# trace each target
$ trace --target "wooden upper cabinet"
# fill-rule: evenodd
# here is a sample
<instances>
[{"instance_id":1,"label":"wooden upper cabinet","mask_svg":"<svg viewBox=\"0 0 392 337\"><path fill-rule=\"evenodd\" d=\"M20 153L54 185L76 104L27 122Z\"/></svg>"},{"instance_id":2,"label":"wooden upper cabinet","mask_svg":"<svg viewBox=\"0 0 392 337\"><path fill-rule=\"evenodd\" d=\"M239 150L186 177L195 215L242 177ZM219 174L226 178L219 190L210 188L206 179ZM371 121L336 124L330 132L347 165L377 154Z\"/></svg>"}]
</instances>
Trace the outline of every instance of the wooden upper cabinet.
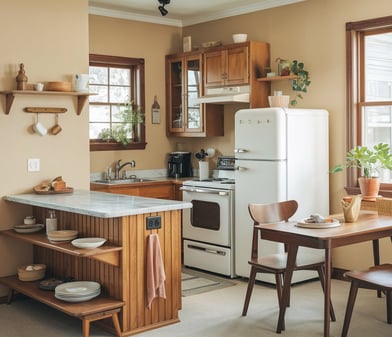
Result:
<instances>
[{"instance_id":1,"label":"wooden upper cabinet","mask_svg":"<svg viewBox=\"0 0 392 337\"><path fill-rule=\"evenodd\" d=\"M168 136L194 137L219 136L223 135L223 106L207 106L198 102L197 98L203 95L202 68L202 53L187 53L182 55L166 56L166 71L167 133Z\"/></svg>"},{"instance_id":2,"label":"wooden upper cabinet","mask_svg":"<svg viewBox=\"0 0 392 337\"><path fill-rule=\"evenodd\" d=\"M204 87L214 87L249 84L249 50L248 46L235 47L235 46L223 50L207 52L204 55Z\"/></svg>"}]
</instances>

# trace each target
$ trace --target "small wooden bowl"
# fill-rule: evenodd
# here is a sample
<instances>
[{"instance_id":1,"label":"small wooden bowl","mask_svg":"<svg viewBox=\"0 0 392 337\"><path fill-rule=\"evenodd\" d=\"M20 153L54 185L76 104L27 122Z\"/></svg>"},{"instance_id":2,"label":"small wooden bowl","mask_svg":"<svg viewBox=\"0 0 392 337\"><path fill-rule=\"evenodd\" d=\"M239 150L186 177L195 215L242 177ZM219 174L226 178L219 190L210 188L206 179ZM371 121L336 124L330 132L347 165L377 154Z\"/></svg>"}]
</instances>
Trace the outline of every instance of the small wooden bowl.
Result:
<instances>
[{"instance_id":1,"label":"small wooden bowl","mask_svg":"<svg viewBox=\"0 0 392 337\"><path fill-rule=\"evenodd\" d=\"M65 82L57 81L55 82L48 82L46 88L47 91L54 91L67 92L71 91L71 82Z\"/></svg>"}]
</instances>

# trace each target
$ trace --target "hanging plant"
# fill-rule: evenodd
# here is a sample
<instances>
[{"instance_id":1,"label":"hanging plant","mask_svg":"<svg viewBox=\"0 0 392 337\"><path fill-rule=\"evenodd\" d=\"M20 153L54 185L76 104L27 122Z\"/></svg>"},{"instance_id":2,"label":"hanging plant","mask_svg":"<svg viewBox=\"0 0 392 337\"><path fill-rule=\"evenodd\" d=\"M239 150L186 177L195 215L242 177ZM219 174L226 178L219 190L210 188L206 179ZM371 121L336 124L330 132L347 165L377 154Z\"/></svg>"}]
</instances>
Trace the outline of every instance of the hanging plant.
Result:
<instances>
[{"instance_id":1,"label":"hanging plant","mask_svg":"<svg viewBox=\"0 0 392 337\"><path fill-rule=\"evenodd\" d=\"M298 102L297 100L299 99L303 99L302 93L306 93L308 87L311 83L308 72L304 68L304 63L296 60L292 61L292 62L290 70L291 74L295 75L298 77L292 81L292 90L295 91L295 96L290 102L291 106L296 106Z\"/></svg>"}]
</instances>

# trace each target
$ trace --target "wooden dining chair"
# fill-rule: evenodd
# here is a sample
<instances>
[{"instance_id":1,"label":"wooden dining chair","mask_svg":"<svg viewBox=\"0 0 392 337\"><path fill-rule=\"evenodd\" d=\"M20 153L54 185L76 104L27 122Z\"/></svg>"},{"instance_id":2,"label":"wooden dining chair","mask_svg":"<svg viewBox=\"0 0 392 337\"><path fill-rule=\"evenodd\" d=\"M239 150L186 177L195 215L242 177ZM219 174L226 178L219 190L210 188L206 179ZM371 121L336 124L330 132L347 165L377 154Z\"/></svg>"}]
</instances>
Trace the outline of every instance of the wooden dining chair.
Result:
<instances>
[{"instance_id":1,"label":"wooden dining chair","mask_svg":"<svg viewBox=\"0 0 392 337\"><path fill-rule=\"evenodd\" d=\"M249 204L248 208L250 215L254 222L252 244L251 258L248 262L251 268L246 295L242 313L243 316L246 316L257 273L267 273L275 275L276 287L280 310L281 310L282 296L283 279L286 268L287 258L287 253L274 254L266 256L259 256L258 249L259 245L258 228L257 226L270 223L283 222L287 222L296 213L299 204L294 200L289 200L270 204ZM324 257L309 253L304 261L297 261L294 271L299 270L314 270L318 272L323 291L324 291L325 271L325 264ZM333 307L331 303L331 309L330 313L332 322L336 320Z\"/></svg>"},{"instance_id":2,"label":"wooden dining chair","mask_svg":"<svg viewBox=\"0 0 392 337\"><path fill-rule=\"evenodd\" d=\"M375 266L366 271L349 271L344 274L345 278L351 281L351 285L349 293L341 337L346 337L347 335L357 294L359 288L373 289L385 292L386 296L387 318L387 323L392 325L392 264L383 264L381 265Z\"/></svg>"},{"instance_id":3,"label":"wooden dining chair","mask_svg":"<svg viewBox=\"0 0 392 337\"><path fill-rule=\"evenodd\" d=\"M378 215L392 216L392 198L386 198L382 197L376 199L376 207ZM373 249L374 265L379 265L380 263L379 241L378 239L374 240L373 241ZM377 289L377 294L380 299L381 296L381 291ZM390 239L392 243L392 235Z\"/></svg>"}]
</instances>

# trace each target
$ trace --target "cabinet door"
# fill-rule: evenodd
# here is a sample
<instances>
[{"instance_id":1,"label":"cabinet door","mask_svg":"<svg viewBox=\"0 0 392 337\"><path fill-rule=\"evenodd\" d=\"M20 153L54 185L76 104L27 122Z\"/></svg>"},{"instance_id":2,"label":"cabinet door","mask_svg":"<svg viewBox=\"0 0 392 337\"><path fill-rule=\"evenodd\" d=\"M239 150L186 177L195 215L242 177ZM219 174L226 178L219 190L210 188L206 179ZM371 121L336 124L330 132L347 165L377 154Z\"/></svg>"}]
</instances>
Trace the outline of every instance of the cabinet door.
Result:
<instances>
[{"instance_id":1,"label":"cabinet door","mask_svg":"<svg viewBox=\"0 0 392 337\"><path fill-rule=\"evenodd\" d=\"M183 98L183 64L181 56L180 58L169 59L167 65L167 87L168 91L167 94L168 105L167 103L168 115L168 128L170 132L184 132L184 121Z\"/></svg>"},{"instance_id":2,"label":"cabinet door","mask_svg":"<svg viewBox=\"0 0 392 337\"><path fill-rule=\"evenodd\" d=\"M249 84L249 65L248 58L249 60L248 51L248 47L244 46L245 47L231 48L227 49L227 68L225 72L225 85L234 85Z\"/></svg>"},{"instance_id":3,"label":"cabinet door","mask_svg":"<svg viewBox=\"0 0 392 337\"><path fill-rule=\"evenodd\" d=\"M204 106L197 101L198 97L200 97L202 88L201 81L201 60L200 56L195 56L193 57L187 57L185 60L185 70L186 70L184 74L185 100L183 108L184 112L184 117L186 118L185 127L185 132L202 132L204 123L202 110Z\"/></svg>"},{"instance_id":4,"label":"cabinet door","mask_svg":"<svg viewBox=\"0 0 392 337\"><path fill-rule=\"evenodd\" d=\"M216 51L212 52L206 52L204 55L204 83L205 87L217 87L221 86L225 84L225 77L224 79L225 73L226 64L225 55L225 51Z\"/></svg>"}]
</instances>

